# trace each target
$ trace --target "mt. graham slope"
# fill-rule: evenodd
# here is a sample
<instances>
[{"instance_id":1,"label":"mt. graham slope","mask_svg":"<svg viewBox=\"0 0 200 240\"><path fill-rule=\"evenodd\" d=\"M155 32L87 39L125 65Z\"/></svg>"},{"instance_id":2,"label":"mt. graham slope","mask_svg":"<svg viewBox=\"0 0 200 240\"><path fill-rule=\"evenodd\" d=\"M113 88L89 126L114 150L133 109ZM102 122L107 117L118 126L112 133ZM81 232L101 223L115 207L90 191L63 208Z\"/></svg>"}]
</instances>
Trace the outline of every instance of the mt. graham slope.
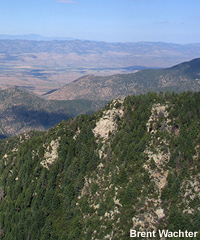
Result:
<instances>
[{"instance_id":1,"label":"mt. graham slope","mask_svg":"<svg viewBox=\"0 0 200 240\"><path fill-rule=\"evenodd\" d=\"M186 232L197 233L196 239L200 239L200 97L200 93L184 92L180 94L166 92L165 94L148 92L148 94L136 96L129 96L123 100L115 100L109 103L104 109L89 116L83 115L64 121L52 128L47 132L31 132L0 141L0 239L7 240L70 240L75 239L92 240L96 239L125 240L130 239L130 229L137 230L141 232L150 232L155 231L156 235L153 239L159 240L173 239L169 237L161 238L158 234L158 230L167 230L171 232L182 232L186 237ZM137 240L153 238L144 238L138 237ZM185 237L177 239L189 239Z\"/></svg>"},{"instance_id":2,"label":"mt. graham slope","mask_svg":"<svg viewBox=\"0 0 200 240\"><path fill-rule=\"evenodd\" d=\"M110 100L118 98L123 98L129 95L134 94L146 93L150 91L164 91L162 92L169 91L181 92L186 91L200 91L200 58L198 58L187 62L185 62L175 66L169 68L161 69L146 69L138 71L134 73L126 74L119 74L108 76L98 76L90 75L84 76L80 78L49 94L45 94L45 98L50 99L64 100L81 99L88 99L92 100L96 99L103 100Z\"/></svg>"}]
</instances>

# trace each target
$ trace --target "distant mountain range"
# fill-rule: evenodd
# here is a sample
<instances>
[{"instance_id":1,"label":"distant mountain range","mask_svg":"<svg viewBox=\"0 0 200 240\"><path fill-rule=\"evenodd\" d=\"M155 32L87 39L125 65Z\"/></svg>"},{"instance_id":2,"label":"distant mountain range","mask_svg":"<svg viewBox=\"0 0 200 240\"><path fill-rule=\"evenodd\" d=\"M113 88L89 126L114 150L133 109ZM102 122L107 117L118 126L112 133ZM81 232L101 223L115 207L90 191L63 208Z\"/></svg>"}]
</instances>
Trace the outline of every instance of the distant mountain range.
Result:
<instances>
[{"instance_id":1,"label":"distant mountain range","mask_svg":"<svg viewBox=\"0 0 200 240\"><path fill-rule=\"evenodd\" d=\"M196 44L185 44L187 45L158 42L112 43L84 40L41 40L40 36L30 34L27 38L38 40L33 40L15 39L0 39L0 87L11 85L21 86L31 90L35 93L41 95L45 93L61 87L85 75L105 76L119 74L131 73L138 70L145 69L150 69L167 68L186 61L200 57L200 43Z\"/></svg>"},{"instance_id":2,"label":"distant mountain range","mask_svg":"<svg viewBox=\"0 0 200 240\"><path fill-rule=\"evenodd\" d=\"M160 42L141 42L119 43L113 43L84 40L66 40L60 41L56 40L48 41L44 41L38 40L43 37L36 35L28 35L27 38L33 38L39 41L31 40L24 40L23 38L13 39L4 39L0 40L0 54L5 54L16 57L16 54L36 54L41 53L69 55L68 57L73 57L69 63L69 66L74 66L74 60L76 60L76 68L86 67L107 68L119 67L122 68L139 65L140 66L157 67L170 66L190 59L197 58L200 54L200 43L194 44L184 44L186 45ZM17 55L21 58L26 55ZM77 59L78 55L82 59Z\"/></svg>"},{"instance_id":3,"label":"distant mountain range","mask_svg":"<svg viewBox=\"0 0 200 240\"><path fill-rule=\"evenodd\" d=\"M5 39L14 40L27 40L44 41L61 40L74 40L74 38L66 37L45 37L37 34L33 34L19 35L12 35L0 34L0 39L2 39L7 40Z\"/></svg>"},{"instance_id":4,"label":"distant mountain range","mask_svg":"<svg viewBox=\"0 0 200 240\"><path fill-rule=\"evenodd\" d=\"M135 94L146 93L150 91L164 91L162 92L169 91L181 92L186 91L200 91L200 57L191 61L182 63L177 65L170 68L160 69L146 69L129 74L119 74L108 76L98 76L90 75L82 77L74 81L55 91L45 95L45 99L67 100L82 99L95 100L111 100L117 98L123 98L129 95Z\"/></svg>"}]
</instances>

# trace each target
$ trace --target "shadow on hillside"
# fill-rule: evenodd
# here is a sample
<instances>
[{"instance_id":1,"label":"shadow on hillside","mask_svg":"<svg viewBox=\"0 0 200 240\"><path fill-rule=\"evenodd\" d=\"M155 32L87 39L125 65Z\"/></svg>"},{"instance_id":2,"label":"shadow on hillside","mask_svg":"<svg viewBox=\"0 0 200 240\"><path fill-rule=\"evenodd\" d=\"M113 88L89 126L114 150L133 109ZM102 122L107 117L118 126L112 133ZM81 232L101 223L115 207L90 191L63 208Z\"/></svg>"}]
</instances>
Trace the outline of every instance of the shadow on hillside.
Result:
<instances>
[{"instance_id":1,"label":"shadow on hillside","mask_svg":"<svg viewBox=\"0 0 200 240\"><path fill-rule=\"evenodd\" d=\"M12 106L11 108L7 108L7 109L0 113L0 126L4 135L2 135L2 138L5 138L5 136L6 135L11 135L24 131L32 129L37 130L47 130L57 124L63 120L68 120L68 119L73 116L62 109L56 111L38 110L28 109L26 106L20 105L16 106Z\"/></svg>"}]
</instances>

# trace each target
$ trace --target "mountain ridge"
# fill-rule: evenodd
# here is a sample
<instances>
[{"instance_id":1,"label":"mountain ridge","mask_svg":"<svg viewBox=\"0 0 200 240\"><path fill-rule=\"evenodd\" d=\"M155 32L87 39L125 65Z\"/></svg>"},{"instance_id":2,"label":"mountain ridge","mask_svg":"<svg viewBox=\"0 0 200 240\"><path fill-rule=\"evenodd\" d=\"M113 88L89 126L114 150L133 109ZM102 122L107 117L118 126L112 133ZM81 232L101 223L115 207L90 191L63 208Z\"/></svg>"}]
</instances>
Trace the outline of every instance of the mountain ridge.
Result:
<instances>
[{"instance_id":1,"label":"mountain ridge","mask_svg":"<svg viewBox=\"0 0 200 240\"><path fill-rule=\"evenodd\" d=\"M145 93L149 91L173 91L177 92L186 91L200 91L200 59L196 58L188 62L181 63L172 67L163 69L148 69L140 70L134 73L123 74L119 74L108 76L104 76L87 75L80 78L49 94L45 94L45 98L50 99L66 100L67 99L84 99L84 98L92 100L96 99L107 100L111 100L117 98L123 98L127 96L132 94L136 94Z\"/></svg>"},{"instance_id":2,"label":"mountain ridge","mask_svg":"<svg viewBox=\"0 0 200 240\"><path fill-rule=\"evenodd\" d=\"M29 40L44 41L61 40L74 40L74 38L68 37L45 37L41 35L36 34L32 34L18 35L12 35L0 34L0 39L5 40Z\"/></svg>"},{"instance_id":3,"label":"mountain ridge","mask_svg":"<svg viewBox=\"0 0 200 240\"><path fill-rule=\"evenodd\" d=\"M21 239L61 240L84 239L101 239L122 240L129 239L131 229L143 232L150 232L164 229L173 232L179 231L198 232L197 240L200 236L199 228L200 224L200 155L199 136L200 128L199 122L200 114L200 93L184 92L180 94L168 92L164 93L149 93L136 96L129 96L122 100L115 100L106 105L103 109L90 116L83 115L61 122L47 132L32 132L18 135L0 142L0 235L3 240ZM153 239L160 240L159 234Z\"/></svg>"}]
</instances>

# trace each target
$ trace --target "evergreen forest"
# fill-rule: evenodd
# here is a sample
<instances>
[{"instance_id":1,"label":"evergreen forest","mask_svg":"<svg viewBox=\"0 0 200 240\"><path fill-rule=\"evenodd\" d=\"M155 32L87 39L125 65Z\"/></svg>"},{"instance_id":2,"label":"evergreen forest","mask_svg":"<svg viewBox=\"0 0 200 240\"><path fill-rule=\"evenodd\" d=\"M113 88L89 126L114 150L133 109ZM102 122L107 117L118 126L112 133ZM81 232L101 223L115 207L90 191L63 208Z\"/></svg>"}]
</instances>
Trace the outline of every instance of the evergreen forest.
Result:
<instances>
[{"instance_id":1,"label":"evergreen forest","mask_svg":"<svg viewBox=\"0 0 200 240\"><path fill-rule=\"evenodd\" d=\"M110 102L101 110L90 115L85 114L60 122L48 131L31 131L8 138L0 140L0 239L7 240L64 240L81 239L85 240L96 239L106 239L121 240L130 239L130 229L136 229L142 231L149 231L161 229L189 231L193 232L200 230L200 92L184 92L179 94L172 92L158 93L151 92L135 96L129 96L122 100L118 99ZM200 239L200 231L199 233L196 239Z\"/></svg>"}]
</instances>

